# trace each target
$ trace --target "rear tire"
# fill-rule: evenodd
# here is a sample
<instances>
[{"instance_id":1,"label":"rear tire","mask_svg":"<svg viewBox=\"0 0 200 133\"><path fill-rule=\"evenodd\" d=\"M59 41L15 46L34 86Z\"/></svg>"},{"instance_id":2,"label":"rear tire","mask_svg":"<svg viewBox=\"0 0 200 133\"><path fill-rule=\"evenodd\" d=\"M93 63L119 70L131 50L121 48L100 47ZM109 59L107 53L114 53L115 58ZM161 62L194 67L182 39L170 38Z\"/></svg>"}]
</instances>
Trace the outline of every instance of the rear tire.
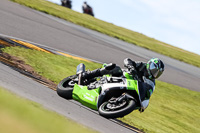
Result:
<instances>
[{"instance_id":1,"label":"rear tire","mask_svg":"<svg viewBox=\"0 0 200 133\"><path fill-rule=\"evenodd\" d=\"M106 118L115 118L122 117L132 112L136 107L135 101L133 99L129 99L127 102L126 106L125 106L122 108L120 108L116 110L109 110L107 107L107 105L110 103L107 101L100 105L99 110L98 110L100 115Z\"/></svg>"},{"instance_id":2,"label":"rear tire","mask_svg":"<svg viewBox=\"0 0 200 133\"><path fill-rule=\"evenodd\" d=\"M73 85L74 84L69 84L70 82L71 81L77 77L78 76L75 75L68 77L64 79L58 84L57 89L57 94L62 97L66 99L72 99Z\"/></svg>"}]
</instances>

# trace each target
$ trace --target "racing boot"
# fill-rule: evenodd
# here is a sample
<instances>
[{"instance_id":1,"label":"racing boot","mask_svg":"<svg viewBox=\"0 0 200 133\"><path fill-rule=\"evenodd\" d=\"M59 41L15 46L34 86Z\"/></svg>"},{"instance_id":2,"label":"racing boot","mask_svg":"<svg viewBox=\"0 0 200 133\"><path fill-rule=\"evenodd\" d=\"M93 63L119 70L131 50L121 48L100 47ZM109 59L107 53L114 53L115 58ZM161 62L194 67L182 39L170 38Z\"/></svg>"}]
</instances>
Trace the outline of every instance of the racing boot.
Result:
<instances>
[{"instance_id":1,"label":"racing boot","mask_svg":"<svg viewBox=\"0 0 200 133\"><path fill-rule=\"evenodd\" d=\"M81 79L82 81L86 79L88 80L93 78L96 77L100 76L100 69L96 69L92 71L87 71L83 73L82 72Z\"/></svg>"},{"instance_id":2,"label":"racing boot","mask_svg":"<svg viewBox=\"0 0 200 133\"><path fill-rule=\"evenodd\" d=\"M103 68L99 69L96 69L92 71L87 71L83 73L82 72L81 80L84 81L85 79L89 80L94 78L97 77L102 76L108 74L110 74L110 71L114 69L116 65L112 63L109 64Z\"/></svg>"}]
</instances>

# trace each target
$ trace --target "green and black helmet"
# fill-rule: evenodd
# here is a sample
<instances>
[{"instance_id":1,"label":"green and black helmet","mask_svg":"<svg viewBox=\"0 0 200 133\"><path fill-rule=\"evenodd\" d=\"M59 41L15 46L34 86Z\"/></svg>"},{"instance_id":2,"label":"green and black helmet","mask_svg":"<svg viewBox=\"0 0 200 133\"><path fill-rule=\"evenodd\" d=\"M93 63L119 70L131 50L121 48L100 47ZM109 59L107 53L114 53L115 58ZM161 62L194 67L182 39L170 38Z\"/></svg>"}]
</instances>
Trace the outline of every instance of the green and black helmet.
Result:
<instances>
[{"instance_id":1,"label":"green and black helmet","mask_svg":"<svg viewBox=\"0 0 200 133\"><path fill-rule=\"evenodd\" d=\"M147 71L149 75L149 78L152 79L156 79L163 73L164 69L164 64L160 59L156 58L152 58L152 59L148 61L146 67L147 67Z\"/></svg>"}]
</instances>

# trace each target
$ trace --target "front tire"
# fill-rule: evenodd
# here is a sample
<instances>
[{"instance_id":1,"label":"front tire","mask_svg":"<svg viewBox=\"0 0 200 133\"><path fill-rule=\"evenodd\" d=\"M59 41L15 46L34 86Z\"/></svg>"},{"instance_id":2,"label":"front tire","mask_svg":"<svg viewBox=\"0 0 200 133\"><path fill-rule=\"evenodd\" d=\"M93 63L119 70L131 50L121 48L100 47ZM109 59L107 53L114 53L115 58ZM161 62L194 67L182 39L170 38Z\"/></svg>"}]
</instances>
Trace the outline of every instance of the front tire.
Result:
<instances>
[{"instance_id":1,"label":"front tire","mask_svg":"<svg viewBox=\"0 0 200 133\"><path fill-rule=\"evenodd\" d=\"M74 79L78 76L74 75L69 77L68 77L64 79L58 84L57 89L57 94L62 97L66 99L72 99L73 86L72 81L73 83L73 79Z\"/></svg>"},{"instance_id":2,"label":"front tire","mask_svg":"<svg viewBox=\"0 0 200 133\"><path fill-rule=\"evenodd\" d=\"M110 103L107 101L100 105L99 110L98 110L100 115L106 118L115 118L122 117L132 112L136 107L135 101L132 99L130 99L126 101L127 103L121 108L111 109L108 107Z\"/></svg>"}]
</instances>

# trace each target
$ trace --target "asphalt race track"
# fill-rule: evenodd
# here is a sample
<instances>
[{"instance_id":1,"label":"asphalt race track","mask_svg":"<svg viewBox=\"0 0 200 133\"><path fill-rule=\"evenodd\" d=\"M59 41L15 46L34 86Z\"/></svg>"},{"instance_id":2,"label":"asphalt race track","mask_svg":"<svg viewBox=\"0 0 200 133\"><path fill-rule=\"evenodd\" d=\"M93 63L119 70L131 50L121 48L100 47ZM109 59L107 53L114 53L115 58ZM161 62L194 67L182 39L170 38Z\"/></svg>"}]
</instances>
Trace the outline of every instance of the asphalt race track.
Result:
<instances>
[{"instance_id":1,"label":"asphalt race track","mask_svg":"<svg viewBox=\"0 0 200 133\"><path fill-rule=\"evenodd\" d=\"M196 91L200 91L200 69L196 67L187 64L167 57L130 44L124 42L85 28L78 26L57 18L35 11L31 9L9 1L7 0L1 0L0 9L0 35L5 36L9 36L26 40L43 45L69 53L100 62L114 62L122 66L124 58L128 57L134 60L145 61L153 57L158 57L165 62L166 69L160 80L177 85ZM77 103L72 101L67 101L57 96L55 92L23 76L0 63L0 85L9 89L24 97L28 98L41 104L48 108L66 116L87 126L94 127L95 130L102 132L114 132L116 131L127 132L131 131L118 125L111 121L98 116L95 112L84 108Z\"/></svg>"}]
</instances>

